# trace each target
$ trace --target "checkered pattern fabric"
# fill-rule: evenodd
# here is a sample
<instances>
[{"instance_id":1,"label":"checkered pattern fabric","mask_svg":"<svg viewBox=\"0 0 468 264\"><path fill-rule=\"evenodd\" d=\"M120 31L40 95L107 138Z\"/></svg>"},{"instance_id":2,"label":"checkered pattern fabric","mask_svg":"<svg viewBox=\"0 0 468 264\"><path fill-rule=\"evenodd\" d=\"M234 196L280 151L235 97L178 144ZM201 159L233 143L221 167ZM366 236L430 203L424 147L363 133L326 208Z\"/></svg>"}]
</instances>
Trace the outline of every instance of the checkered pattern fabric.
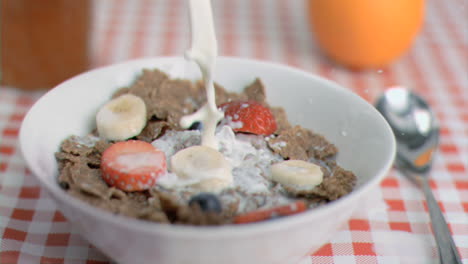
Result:
<instances>
[{"instance_id":1,"label":"checkered pattern fabric","mask_svg":"<svg viewBox=\"0 0 468 264\"><path fill-rule=\"evenodd\" d=\"M430 184L448 222L463 262L468 264L468 41L466 13L468 2L461 0L444 1L427 0L426 17L423 30L409 52L390 67L371 71L351 72L328 61L319 53L309 29L305 12L305 0L216 0L213 4L220 54L273 61L297 67L335 81L352 90L368 101L373 101L387 86L400 85L410 87L423 95L434 108L442 128L441 145L432 171ZM29 108L42 94L20 91L0 86L0 264L26 263L61 264L99 264L110 263L109 259L82 238L71 224L56 209L55 205L28 170L20 154L18 142L18 132L23 118ZM330 242L303 259L302 264L350 264L437 263L437 255L423 193L393 169L376 191L361 201L360 209L336 234ZM190 39L186 1L180 0L116 0L112 1L96 1L92 43L94 67L145 56L180 55L189 47Z\"/></svg>"}]
</instances>

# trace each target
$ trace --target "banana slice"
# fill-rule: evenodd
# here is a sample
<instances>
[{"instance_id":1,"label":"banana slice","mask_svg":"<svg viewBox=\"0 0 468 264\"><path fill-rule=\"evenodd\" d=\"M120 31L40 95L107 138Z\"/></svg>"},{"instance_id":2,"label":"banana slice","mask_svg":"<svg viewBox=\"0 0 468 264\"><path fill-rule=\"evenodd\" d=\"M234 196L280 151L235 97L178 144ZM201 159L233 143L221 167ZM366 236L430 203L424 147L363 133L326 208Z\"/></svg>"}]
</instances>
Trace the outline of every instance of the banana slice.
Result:
<instances>
[{"instance_id":1,"label":"banana slice","mask_svg":"<svg viewBox=\"0 0 468 264\"><path fill-rule=\"evenodd\" d=\"M230 164L221 153L212 148L205 146L193 146L182 150L173 155L170 161L171 170L180 178L181 182L186 182L190 183L187 187L203 192L219 192L232 185L233 181L232 173L231 172L232 168Z\"/></svg>"},{"instance_id":2,"label":"banana slice","mask_svg":"<svg viewBox=\"0 0 468 264\"><path fill-rule=\"evenodd\" d=\"M139 134L146 125L146 106L144 102L140 97L130 94L124 94L110 101L100 108L96 116L97 129L100 137L110 140L124 140L130 138Z\"/></svg>"},{"instance_id":3,"label":"banana slice","mask_svg":"<svg viewBox=\"0 0 468 264\"><path fill-rule=\"evenodd\" d=\"M271 168L272 176L272 180L278 182L286 187L295 189L303 191L304 190L310 190L321 183L323 179L323 173L318 165L308 162L300 160L289 160L281 162L272 165Z\"/></svg>"}]
</instances>

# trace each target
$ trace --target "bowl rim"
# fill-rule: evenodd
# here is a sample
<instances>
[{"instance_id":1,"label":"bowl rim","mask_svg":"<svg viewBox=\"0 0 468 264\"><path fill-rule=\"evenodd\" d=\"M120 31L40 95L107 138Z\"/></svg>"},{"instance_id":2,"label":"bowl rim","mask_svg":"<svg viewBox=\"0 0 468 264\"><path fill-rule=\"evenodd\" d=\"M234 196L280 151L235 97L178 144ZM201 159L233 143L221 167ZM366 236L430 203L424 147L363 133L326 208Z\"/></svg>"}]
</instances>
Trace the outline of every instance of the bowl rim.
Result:
<instances>
[{"instance_id":1,"label":"bowl rim","mask_svg":"<svg viewBox=\"0 0 468 264\"><path fill-rule=\"evenodd\" d=\"M394 161L396 150L396 142L391 128L382 116L372 105L350 90L332 81L303 70L275 62L236 57L218 56L217 62L240 64L257 64L263 67L272 67L318 81L325 84L331 89L338 90L348 96L356 97L369 106L369 110L374 112L383 123L386 129L391 136L390 145L390 154L384 166L380 168L378 172L361 186L345 196L314 209L298 214L274 220L240 225L198 226L163 224L136 219L114 214L95 207L68 194L59 187L37 175L38 172L29 166L30 162L27 155L24 142L27 135L23 124L28 123L34 110L43 99L49 96L66 84L94 72L130 64L143 64L153 61L163 60L168 61L179 60L181 56L157 56L130 60L95 68L75 76L59 84L41 97L34 104L28 111L21 125L19 136L20 149L28 167L34 176L48 192L52 193L53 198L59 199L70 206L75 210L80 210L86 215L90 215L97 219L140 232L171 236L176 237L180 236L201 239L211 239L225 237L249 236L269 232L278 229L285 229L309 221L313 218L328 214L340 206L344 206L352 200L357 200L364 194L380 183L389 171Z\"/></svg>"}]
</instances>

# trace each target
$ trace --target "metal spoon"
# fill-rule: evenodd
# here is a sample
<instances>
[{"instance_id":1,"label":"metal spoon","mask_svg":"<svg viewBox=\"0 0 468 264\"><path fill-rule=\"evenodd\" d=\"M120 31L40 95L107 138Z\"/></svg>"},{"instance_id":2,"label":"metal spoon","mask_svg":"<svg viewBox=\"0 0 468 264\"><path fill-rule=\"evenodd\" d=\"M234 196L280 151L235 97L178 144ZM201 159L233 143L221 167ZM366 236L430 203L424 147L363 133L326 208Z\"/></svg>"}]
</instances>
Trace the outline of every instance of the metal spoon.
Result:
<instances>
[{"instance_id":1,"label":"metal spoon","mask_svg":"<svg viewBox=\"0 0 468 264\"><path fill-rule=\"evenodd\" d=\"M433 231L436 241L438 247L439 257L442 264L462 264L461 260L447 224L438 204L433 195L428 182L428 173L431 167L433 154L437 148L439 139L439 127L435 116L428 105L421 97L406 89L399 87L395 87L387 90L378 100L376 104L376 108L384 117L392 128L396 138L397 146L396 165L401 172L421 188L425 195L429 211Z\"/></svg>"}]
</instances>

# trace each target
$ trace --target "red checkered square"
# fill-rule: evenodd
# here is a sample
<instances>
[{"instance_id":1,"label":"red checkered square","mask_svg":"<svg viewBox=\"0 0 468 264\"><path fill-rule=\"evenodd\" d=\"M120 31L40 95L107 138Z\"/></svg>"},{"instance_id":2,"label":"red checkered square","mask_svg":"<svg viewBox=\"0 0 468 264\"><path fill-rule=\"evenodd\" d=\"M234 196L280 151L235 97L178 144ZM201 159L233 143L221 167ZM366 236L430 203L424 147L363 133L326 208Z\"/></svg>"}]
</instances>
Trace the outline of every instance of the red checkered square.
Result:
<instances>
[{"instance_id":1,"label":"red checkered square","mask_svg":"<svg viewBox=\"0 0 468 264\"><path fill-rule=\"evenodd\" d=\"M0 143L0 154L9 155L7 156L13 155L14 151L15 153L15 148L11 146L1 145Z\"/></svg>"},{"instance_id":2,"label":"red checkered square","mask_svg":"<svg viewBox=\"0 0 468 264\"><path fill-rule=\"evenodd\" d=\"M468 213L468 202L463 202L462 204L464 211L464 212Z\"/></svg>"},{"instance_id":3,"label":"red checkered square","mask_svg":"<svg viewBox=\"0 0 468 264\"><path fill-rule=\"evenodd\" d=\"M40 188L38 187L23 187L20 192L19 197L23 199L38 199L40 195Z\"/></svg>"},{"instance_id":4,"label":"red checkered square","mask_svg":"<svg viewBox=\"0 0 468 264\"><path fill-rule=\"evenodd\" d=\"M389 224L391 229L394 230L404 231L411 232L411 225L409 223L403 222L390 222Z\"/></svg>"},{"instance_id":5,"label":"red checkered square","mask_svg":"<svg viewBox=\"0 0 468 264\"><path fill-rule=\"evenodd\" d=\"M465 166L461 163L448 163L446 166L449 171L453 173L466 173L466 172ZM468 174L464 174L466 175Z\"/></svg>"},{"instance_id":6,"label":"red checkered square","mask_svg":"<svg viewBox=\"0 0 468 264\"><path fill-rule=\"evenodd\" d=\"M58 211L56 211L53 217L52 221L55 222L65 222L68 220Z\"/></svg>"},{"instance_id":7,"label":"red checkered square","mask_svg":"<svg viewBox=\"0 0 468 264\"><path fill-rule=\"evenodd\" d=\"M459 152L457 146L453 144L449 143L444 143L446 144L441 144L440 147L441 152L445 153L446 154L458 154Z\"/></svg>"},{"instance_id":8,"label":"red checkered square","mask_svg":"<svg viewBox=\"0 0 468 264\"><path fill-rule=\"evenodd\" d=\"M42 256L40 261L42 261L39 263L44 264L62 264L64 263L64 259L62 258L55 258Z\"/></svg>"},{"instance_id":9,"label":"red checkered square","mask_svg":"<svg viewBox=\"0 0 468 264\"><path fill-rule=\"evenodd\" d=\"M11 218L19 220L30 221L32 220L35 212L34 210L18 209L14 209L12 215L11 213Z\"/></svg>"},{"instance_id":10,"label":"red checkered square","mask_svg":"<svg viewBox=\"0 0 468 264\"><path fill-rule=\"evenodd\" d=\"M365 220L357 219L353 219L349 221L349 226L350 230L354 230L369 231L370 229L369 221Z\"/></svg>"},{"instance_id":11,"label":"red checkered square","mask_svg":"<svg viewBox=\"0 0 468 264\"><path fill-rule=\"evenodd\" d=\"M332 247L330 243L329 243L327 244L326 244L316 251L313 255L316 256L333 256L333 252Z\"/></svg>"},{"instance_id":12,"label":"red checkered square","mask_svg":"<svg viewBox=\"0 0 468 264\"><path fill-rule=\"evenodd\" d=\"M431 189L437 189L438 187L438 186L435 180L431 179L428 181L428 182Z\"/></svg>"},{"instance_id":13,"label":"red checkered square","mask_svg":"<svg viewBox=\"0 0 468 264\"><path fill-rule=\"evenodd\" d=\"M25 241L25 239L27 235L27 233L23 231L10 228L6 227L4 231L3 236L4 239L8 239L20 241Z\"/></svg>"},{"instance_id":14,"label":"red checkered square","mask_svg":"<svg viewBox=\"0 0 468 264\"><path fill-rule=\"evenodd\" d=\"M389 207L389 210L400 211L405 211L405 205L404 201L400 200L385 200L385 201Z\"/></svg>"},{"instance_id":15,"label":"red checkered square","mask_svg":"<svg viewBox=\"0 0 468 264\"><path fill-rule=\"evenodd\" d=\"M2 173L6 171L7 167L7 163L0 161L0 172L2 172Z\"/></svg>"},{"instance_id":16,"label":"red checkered square","mask_svg":"<svg viewBox=\"0 0 468 264\"><path fill-rule=\"evenodd\" d=\"M20 106L24 106L28 107L32 105L35 101L34 99L27 95L21 95L17 98L16 103L16 104Z\"/></svg>"},{"instance_id":17,"label":"red checkered square","mask_svg":"<svg viewBox=\"0 0 468 264\"><path fill-rule=\"evenodd\" d=\"M5 137L8 137L17 138L19 134L19 129L17 128L10 128L6 127L8 128L3 129L2 135Z\"/></svg>"},{"instance_id":18,"label":"red checkered square","mask_svg":"<svg viewBox=\"0 0 468 264\"><path fill-rule=\"evenodd\" d=\"M55 234L52 233L48 235L46 243L47 246L67 246L69 241L70 235L69 233L59 234L61 233Z\"/></svg>"},{"instance_id":19,"label":"red checkered square","mask_svg":"<svg viewBox=\"0 0 468 264\"><path fill-rule=\"evenodd\" d=\"M451 137L452 133L451 132L449 128L448 130L448 128L444 126L440 128L440 130L441 136L446 137Z\"/></svg>"},{"instance_id":20,"label":"red checkered square","mask_svg":"<svg viewBox=\"0 0 468 264\"><path fill-rule=\"evenodd\" d=\"M460 113L461 117L465 123L468 123L468 113L461 113L461 115Z\"/></svg>"},{"instance_id":21,"label":"red checkered square","mask_svg":"<svg viewBox=\"0 0 468 264\"><path fill-rule=\"evenodd\" d=\"M375 256L376 254L373 249L373 244L371 243L352 243L353 248L355 256L356 255L371 256Z\"/></svg>"},{"instance_id":22,"label":"red checkered square","mask_svg":"<svg viewBox=\"0 0 468 264\"><path fill-rule=\"evenodd\" d=\"M22 122L23 118L24 120L25 114L23 113L12 113L14 114L10 115L9 121L12 122Z\"/></svg>"},{"instance_id":23,"label":"red checkered square","mask_svg":"<svg viewBox=\"0 0 468 264\"><path fill-rule=\"evenodd\" d=\"M395 187L395 188L399 187L399 183L397 179L395 178L388 178L388 177L382 181L381 186L384 187Z\"/></svg>"},{"instance_id":24,"label":"red checkered square","mask_svg":"<svg viewBox=\"0 0 468 264\"><path fill-rule=\"evenodd\" d=\"M437 203L439 206L442 212L445 213L446 211L444 203L443 203L439 201L437 201ZM427 211L429 211L428 206L426 201L424 201L423 204L425 211L429 212Z\"/></svg>"},{"instance_id":25,"label":"red checkered square","mask_svg":"<svg viewBox=\"0 0 468 264\"><path fill-rule=\"evenodd\" d=\"M455 185L458 190L468 190L468 180L466 181L455 181Z\"/></svg>"},{"instance_id":26,"label":"red checkered square","mask_svg":"<svg viewBox=\"0 0 468 264\"><path fill-rule=\"evenodd\" d=\"M0 263L3 264L18 264L18 263L20 252L16 251L3 251L5 252L0 251Z\"/></svg>"}]
</instances>

